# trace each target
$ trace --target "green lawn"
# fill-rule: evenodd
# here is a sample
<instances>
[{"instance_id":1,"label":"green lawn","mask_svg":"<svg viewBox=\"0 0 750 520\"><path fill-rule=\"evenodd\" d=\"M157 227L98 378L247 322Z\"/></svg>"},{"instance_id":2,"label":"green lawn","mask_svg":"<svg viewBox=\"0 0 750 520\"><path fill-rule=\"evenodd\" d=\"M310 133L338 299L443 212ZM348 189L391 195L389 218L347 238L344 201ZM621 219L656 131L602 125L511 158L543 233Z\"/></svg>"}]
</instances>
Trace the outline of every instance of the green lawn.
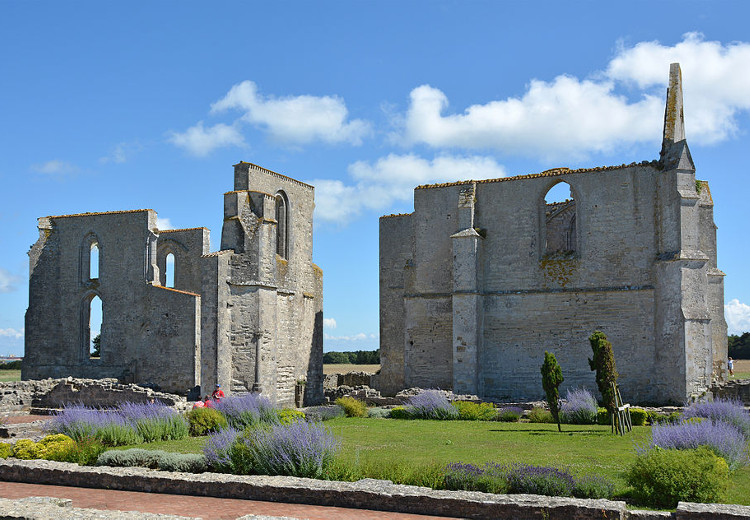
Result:
<instances>
[{"instance_id":1,"label":"green lawn","mask_svg":"<svg viewBox=\"0 0 750 520\"><path fill-rule=\"evenodd\" d=\"M0 382L4 382L21 381L21 370L0 370Z\"/></svg>"},{"instance_id":2,"label":"green lawn","mask_svg":"<svg viewBox=\"0 0 750 520\"><path fill-rule=\"evenodd\" d=\"M649 442L651 427L635 427L632 433L622 437L610 433L608 426L589 426L563 425L563 432L558 434L556 425L546 424L458 421L440 421L340 418L324 423L343 441L339 457L342 462L363 467L393 468L398 466L421 467L452 462L482 463L487 462L519 462L537 465L549 465L568 469L575 474L594 474L607 477L615 481L619 494L627 489L622 472L635 458L634 445ZM734 472L727 502L750 505L750 467ZM182 452L200 452L205 438L192 438L182 441L159 442L137 446L143 448Z\"/></svg>"}]
</instances>

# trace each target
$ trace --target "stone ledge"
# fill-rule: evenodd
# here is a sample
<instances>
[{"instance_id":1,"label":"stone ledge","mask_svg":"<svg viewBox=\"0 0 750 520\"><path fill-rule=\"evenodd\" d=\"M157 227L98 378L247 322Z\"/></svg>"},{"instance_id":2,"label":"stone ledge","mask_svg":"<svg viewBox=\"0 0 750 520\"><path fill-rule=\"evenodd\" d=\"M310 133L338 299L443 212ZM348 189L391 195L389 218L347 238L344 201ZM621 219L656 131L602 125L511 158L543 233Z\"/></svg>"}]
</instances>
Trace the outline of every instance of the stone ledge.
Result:
<instances>
[{"instance_id":1,"label":"stone ledge","mask_svg":"<svg viewBox=\"0 0 750 520\"><path fill-rule=\"evenodd\" d=\"M433 490L428 488L394 484L389 481L366 479L355 482L339 482L280 476L242 476L212 473L197 474L164 472L142 468L87 467L74 464L40 460L28 461L7 459L0 461L0 480L18 482L148 492L293 503L479 519L489 518L514 520L518 518L560 520L606 519L610 520L634 518L643 519L672 518L676 520L750 520L750 507L737 505L680 503L675 513L643 511L627 511L624 501L591 500L533 495L497 495L478 492Z\"/></svg>"},{"instance_id":2,"label":"stone ledge","mask_svg":"<svg viewBox=\"0 0 750 520\"><path fill-rule=\"evenodd\" d=\"M343 507L479 519L490 518L498 519L545 518L550 520L625 519L626 511L624 502L524 495L495 495L477 492L438 491L427 488L394 484L388 481L367 479L356 482L335 482L301 478L273 476L241 476L211 473L197 474L163 472L140 468L84 467L75 464L46 461L1 460L0 465L0 480L30 483L204 496Z\"/></svg>"}]
</instances>

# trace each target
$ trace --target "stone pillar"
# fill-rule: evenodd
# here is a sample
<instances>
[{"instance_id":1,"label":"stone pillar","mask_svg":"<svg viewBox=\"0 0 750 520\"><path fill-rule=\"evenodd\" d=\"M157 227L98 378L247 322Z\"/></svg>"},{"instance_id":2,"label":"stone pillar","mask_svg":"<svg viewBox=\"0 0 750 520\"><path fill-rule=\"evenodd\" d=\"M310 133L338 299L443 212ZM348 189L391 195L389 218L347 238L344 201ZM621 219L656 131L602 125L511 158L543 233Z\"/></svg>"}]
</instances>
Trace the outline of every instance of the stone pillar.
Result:
<instances>
[{"instance_id":1,"label":"stone pillar","mask_svg":"<svg viewBox=\"0 0 750 520\"><path fill-rule=\"evenodd\" d=\"M472 185L460 191L458 206L458 222L460 231L451 236L453 246L453 291L452 298L453 320L453 392L459 394L478 394L480 390L480 374L479 359L481 344L483 305L479 282L479 248L482 237L474 228L475 193L476 185Z\"/></svg>"}]
</instances>

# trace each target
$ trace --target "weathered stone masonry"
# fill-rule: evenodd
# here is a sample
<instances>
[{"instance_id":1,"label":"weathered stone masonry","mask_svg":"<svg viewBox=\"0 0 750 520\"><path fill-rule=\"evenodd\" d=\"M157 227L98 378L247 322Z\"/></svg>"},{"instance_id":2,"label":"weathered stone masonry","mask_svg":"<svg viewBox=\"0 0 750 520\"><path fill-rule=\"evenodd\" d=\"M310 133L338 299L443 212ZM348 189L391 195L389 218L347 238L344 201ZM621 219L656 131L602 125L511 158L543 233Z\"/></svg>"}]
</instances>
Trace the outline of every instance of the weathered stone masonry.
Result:
<instances>
[{"instance_id":1,"label":"weathered stone masonry","mask_svg":"<svg viewBox=\"0 0 750 520\"><path fill-rule=\"evenodd\" d=\"M30 296L26 319L26 337L23 379L54 377L114 377L124 382L151 383L178 394L201 384L204 392L219 383L232 392L260 391L281 404L294 404L296 384L304 380L304 401L310 404L322 400L322 271L311 261L314 187L244 161L234 166L234 190L225 194L221 251L210 253L208 229L158 230L153 209L46 217L39 219L40 238L30 250ZM90 356L90 303L95 296L102 300L101 357ZM166 287L167 255L174 257L174 287ZM90 266L93 245L98 253L98 271Z\"/></svg>"},{"instance_id":2,"label":"weathered stone masonry","mask_svg":"<svg viewBox=\"0 0 750 520\"><path fill-rule=\"evenodd\" d=\"M542 397L539 369L545 349L555 353L565 373L564 387L596 388L586 359L592 355L587 338L595 329L605 332L614 346L623 395L630 400L659 403L680 402L692 394L701 394L715 381L726 380L726 325L723 313L723 274L717 267L716 236L711 195L707 181L696 181L694 165L685 139L679 64L671 66L660 161L610 167L573 170L561 168L534 175L416 187L413 214L385 216L380 219L380 324L382 371L375 385L388 394L410 386L437 387L497 400ZM560 182L568 183L574 200L549 205L544 202L548 190Z\"/></svg>"}]
</instances>

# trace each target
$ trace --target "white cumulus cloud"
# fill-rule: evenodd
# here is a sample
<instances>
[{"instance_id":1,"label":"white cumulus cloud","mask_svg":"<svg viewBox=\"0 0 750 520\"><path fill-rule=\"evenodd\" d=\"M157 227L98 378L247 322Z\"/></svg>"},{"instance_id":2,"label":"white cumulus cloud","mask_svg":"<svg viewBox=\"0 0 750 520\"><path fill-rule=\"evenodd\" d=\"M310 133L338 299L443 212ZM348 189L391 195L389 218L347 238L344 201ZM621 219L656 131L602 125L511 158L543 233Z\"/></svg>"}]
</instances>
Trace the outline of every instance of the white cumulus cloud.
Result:
<instances>
[{"instance_id":1,"label":"white cumulus cloud","mask_svg":"<svg viewBox=\"0 0 750 520\"><path fill-rule=\"evenodd\" d=\"M356 334L347 336L348 335L340 336L332 336L324 332L324 340L345 341L359 341L363 340L368 339L368 335L362 332Z\"/></svg>"},{"instance_id":2,"label":"white cumulus cloud","mask_svg":"<svg viewBox=\"0 0 750 520\"><path fill-rule=\"evenodd\" d=\"M161 230L167 230L174 229L174 227L171 223L169 218L165 218L157 217L157 221L156 224L158 229Z\"/></svg>"},{"instance_id":3,"label":"white cumulus cloud","mask_svg":"<svg viewBox=\"0 0 750 520\"><path fill-rule=\"evenodd\" d=\"M725 305L725 317L727 324L729 334L741 335L742 333L750 331L750 305L741 302L735 298Z\"/></svg>"},{"instance_id":4,"label":"white cumulus cloud","mask_svg":"<svg viewBox=\"0 0 750 520\"><path fill-rule=\"evenodd\" d=\"M336 320L333 318L324 318L323 320L323 324L324 328L333 329L335 329L337 326Z\"/></svg>"},{"instance_id":5,"label":"white cumulus cloud","mask_svg":"<svg viewBox=\"0 0 750 520\"><path fill-rule=\"evenodd\" d=\"M19 330L12 328L5 329L0 329L0 337L6 337L16 339L22 339L24 336L24 329Z\"/></svg>"},{"instance_id":6,"label":"white cumulus cloud","mask_svg":"<svg viewBox=\"0 0 750 520\"><path fill-rule=\"evenodd\" d=\"M0 293L8 293L16 290L16 284L19 278L8 271L0 267Z\"/></svg>"},{"instance_id":7,"label":"white cumulus cloud","mask_svg":"<svg viewBox=\"0 0 750 520\"><path fill-rule=\"evenodd\" d=\"M498 178L505 176L505 169L490 157L476 156L441 156L428 160L413 154L398 155L390 154L372 163L359 160L348 167L350 182L346 183L340 180L318 179L309 182L315 186L316 194L315 218L321 221L342 223L366 210L384 210L397 201L408 201L413 198L413 187L422 184L474 179Z\"/></svg>"},{"instance_id":8,"label":"white cumulus cloud","mask_svg":"<svg viewBox=\"0 0 750 520\"><path fill-rule=\"evenodd\" d=\"M307 95L279 97L261 95L256 84L248 80L233 86L224 98L214 103L210 109L213 114L236 108L244 113L242 120L265 129L274 140L296 144L304 144L316 141L331 143L347 142L356 145L361 144L362 138L370 132L370 124L360 119L348 120L348 111L346 105L342 99L336 96L315 96Z\"/></svg>"},{"instance_id":9,"label":"white cumulus cloud","mask_svg":"<svg viewBox=\"0 0 750 520\"><path fill-rule=\"evenodd\" d=\"M35 172L50 175L63 175L77 173L80 169L69 162L57 159L55 159L43 163L39 163L31 165L31 170Z\"/></svg>"},{"instance_id":10,"label":"white cumulus cloud","mask_svg":"<svg viewBox=\"0 0 750 520\"><path fill-rule=\"evenodd\" d=\"M446 113L449 105L448 97L439 89L425 84L412 90L407 114L400 119L401 134L396 137L406 144L422 143L435 147L456 147L468 149L492 149L522 155L541 155L549 159L579 158L593 152L608 152L615 148L646 142L660 142L666 88L670 63L680 61L683 73L687 138L693 142L712 143L726 138L736 130L735 116L750 107L750 42L724 44L704 41L701 35L689 32L678 44L669 47L656 42L642 42L630 48L622 47L604 70L584 79L563 75L550 81L531 80L525 93L521 96L469 106L459 113ZM635 88L641 90L631 93L634 101L619 92Z\"/></svg>"},{"instance_id":11,"label":"white cumulus cloud","mask_svg":"<svg viewBox=\"0 0 750 520\"><path fill-rule=\"evenodd\" d=\"M121 164L126 162L135 154L143 149L143 146L137 142L121 142L114 146L114 147L108 155L100 158L99 161L102 164L112 163Z\"/></svg>"},{"instance_id":12,"label":"white cumulus cloud","mask_svg":"<svg viewBox=\"0 0 750 520\"><path fill-rule=\"evenodd\" d=\"M221 123L208 127L204 127L203 121L199 121L197 124L189 128L184 133L171 132L167 140L175 145L184 149L194 156L202 157L206 156L215 149L230 146L244 146L245 142L243 137L236 125L229 125Z\"/></svg>"}]
</instances>

